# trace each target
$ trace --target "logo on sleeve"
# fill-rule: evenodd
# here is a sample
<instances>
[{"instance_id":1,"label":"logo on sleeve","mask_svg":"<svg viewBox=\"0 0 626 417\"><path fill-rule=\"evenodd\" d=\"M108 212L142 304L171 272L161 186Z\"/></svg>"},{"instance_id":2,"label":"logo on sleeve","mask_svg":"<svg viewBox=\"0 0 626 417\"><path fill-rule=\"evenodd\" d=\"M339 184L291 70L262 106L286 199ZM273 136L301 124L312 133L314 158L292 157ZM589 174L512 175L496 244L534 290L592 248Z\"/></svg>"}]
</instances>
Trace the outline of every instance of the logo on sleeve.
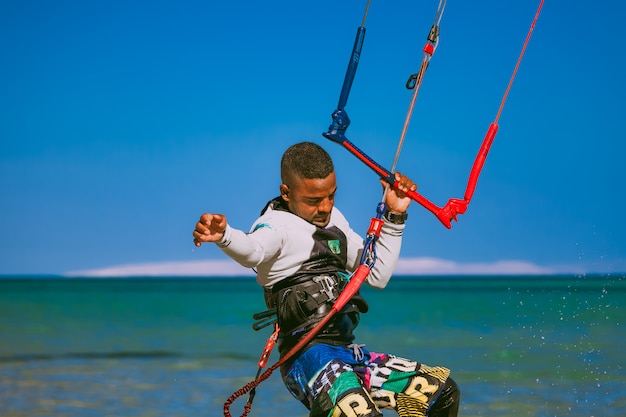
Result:
<instances>
[{"instance_id":1,"label":"logo on sleeve","mask_svg":"<svg viewBox=\"0 0 626 417\"><path fill-rule=\"evenodd\" d=\"M259 223L253 228L252 233L259 229L263 228L267 228L272 229L274 228L270 225L266 223Z\"/></svg>"}]
</instances>

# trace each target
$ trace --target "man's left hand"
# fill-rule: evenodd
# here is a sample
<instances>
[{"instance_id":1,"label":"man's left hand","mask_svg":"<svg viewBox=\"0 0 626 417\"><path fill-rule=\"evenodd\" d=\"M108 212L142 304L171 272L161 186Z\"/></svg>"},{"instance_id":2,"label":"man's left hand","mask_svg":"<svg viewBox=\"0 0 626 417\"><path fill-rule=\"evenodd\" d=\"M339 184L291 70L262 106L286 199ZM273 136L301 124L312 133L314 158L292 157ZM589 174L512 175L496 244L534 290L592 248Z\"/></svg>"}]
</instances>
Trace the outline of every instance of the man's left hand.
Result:
<instances>
[{"instance_id":1,"label":"man's left hand","mask_svg":"<svg viewBox=\"0 0 626 417\"><path fill-rule=\"evenodd\" d=\"M390 186L387 189L385 196L385 202L388 211L395 213L405 213L412 201L405 193L409 191L417 191L417 185L410 179L406 176L401 174L400 172L395 172L394 176L397 184L397 189ZM388 184L382 179L381 182L385 187Z\"/></svg>"}]
</instances>

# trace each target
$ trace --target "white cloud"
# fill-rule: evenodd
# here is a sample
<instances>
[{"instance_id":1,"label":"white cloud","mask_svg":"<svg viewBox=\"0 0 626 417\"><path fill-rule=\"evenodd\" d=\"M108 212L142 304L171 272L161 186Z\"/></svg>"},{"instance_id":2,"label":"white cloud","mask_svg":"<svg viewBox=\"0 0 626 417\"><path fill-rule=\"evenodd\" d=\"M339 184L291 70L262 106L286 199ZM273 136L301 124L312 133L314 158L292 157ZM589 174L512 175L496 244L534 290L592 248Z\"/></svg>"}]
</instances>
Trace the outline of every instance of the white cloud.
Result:
<instances>
[{"instance_id":1,"label":"white cloud","mask_svg":"<svg viewBox=\"0 0 626 417\"><path fill-rule=\"evenodd\" d=\"M421 258L404 258L399 260L395 271L395 275L490 275L532 275L566 273L584 273L577 268L569 267L544 267L526 261L504 260L488 263L462 263L454 261L435 258L419 257ZM202 261L163 262L122 265L96 269L73 271L64 274L71 277L116 277L149 276L174 276L197 277L220 276L255 276L254 271L243 267L231 260L208 260Z\"/></svg>"},{"instance_id":2,"label":"white cloud","mask_svg":"<svg viewBox=\"0 0 626 417\"><path fill-rule=\"evenodd\" d=\"M435 258L424 258L405 258L398 261L395 271L395 275L476 275L480 274L485 275L517 275L554 274L558 272L553 268L543 267L526 261L505 260L489 263L463 263Z\"/></svg>"},{"instance_id":3,"label":"white cloud","mask_svg":"<svg viewBox=\"0 0 626 417\"><path fill-rule=\"evenodd\" d=\"M254 271L243 267L231 260L209 260L201 261L162 262L124 265L114 266L98 269L72 271L65 274L66 276L75 277L121 277L144 276L182 276L189 277L212 276L255 276Z\"/></svg>"}]
</instances>

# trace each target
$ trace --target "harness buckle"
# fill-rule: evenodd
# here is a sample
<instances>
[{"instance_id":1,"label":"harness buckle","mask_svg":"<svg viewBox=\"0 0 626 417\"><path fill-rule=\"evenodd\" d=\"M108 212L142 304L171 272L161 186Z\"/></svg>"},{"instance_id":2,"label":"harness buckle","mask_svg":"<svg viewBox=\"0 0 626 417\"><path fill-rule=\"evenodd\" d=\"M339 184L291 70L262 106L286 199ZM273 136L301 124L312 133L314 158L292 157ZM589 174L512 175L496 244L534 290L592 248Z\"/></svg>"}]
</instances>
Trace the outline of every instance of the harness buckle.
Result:
<instances>
[{"instance_id":1,"label":"harness buckle","mask_svg":"<svg viewBox=\"0 0 626 417\"><path fill-rule=\"evenodd\" d=\"M333 300L336 296L336 292L335 290L337 283L331 276L324 275L322 276L317 276L313 278L314 282L320 285L320 293L321 293L327 296L328 300Z\"/></svg>"}]
</instances>

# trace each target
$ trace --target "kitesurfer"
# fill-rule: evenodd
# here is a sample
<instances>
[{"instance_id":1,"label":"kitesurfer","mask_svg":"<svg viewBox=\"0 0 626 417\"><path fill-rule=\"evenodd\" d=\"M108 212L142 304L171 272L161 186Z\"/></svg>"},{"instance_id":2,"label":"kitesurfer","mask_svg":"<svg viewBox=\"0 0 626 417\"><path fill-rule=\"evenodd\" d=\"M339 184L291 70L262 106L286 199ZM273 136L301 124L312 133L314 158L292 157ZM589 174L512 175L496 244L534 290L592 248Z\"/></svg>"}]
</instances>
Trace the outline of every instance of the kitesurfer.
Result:
<instances>
[{"instance_id":1,"label":"kitesurfer","mask_svg":"<svg viewBox=\"0 0 626 417\"><path fill-rule=\"evenodd\" d=\"M245 267L256 269L258 283L264 287L266 303L269 311L276 311L280 331L278 345L280 354L284 355L329 312L333 303L358 265L363 246L363 238L351 229L345 217L333 204L337 188L334 166L329 154L319 145L309 142L302 142L289 147L282 156L280 195L268 202L248 233L231 227L223 214L202 213L193 233L195 246L212 241L227 255ZM356 343L353 331L368 308L367 303L358 292L305 347L281 366L283 380L289 391L309 409L311 417L347 416L373 417L382 415L380 410L395 409L401 417L456 417L458 412L460 393L447 368L429 366L389 354L373 352ZM366 281L371 287L384 288L390 279L399 256L407 210L412 200L404 194L418 188L406 175L394 173L398 188L387 187L384 197L386 210L377 250L377 261Z\"/></svg>"}]
</instances>

